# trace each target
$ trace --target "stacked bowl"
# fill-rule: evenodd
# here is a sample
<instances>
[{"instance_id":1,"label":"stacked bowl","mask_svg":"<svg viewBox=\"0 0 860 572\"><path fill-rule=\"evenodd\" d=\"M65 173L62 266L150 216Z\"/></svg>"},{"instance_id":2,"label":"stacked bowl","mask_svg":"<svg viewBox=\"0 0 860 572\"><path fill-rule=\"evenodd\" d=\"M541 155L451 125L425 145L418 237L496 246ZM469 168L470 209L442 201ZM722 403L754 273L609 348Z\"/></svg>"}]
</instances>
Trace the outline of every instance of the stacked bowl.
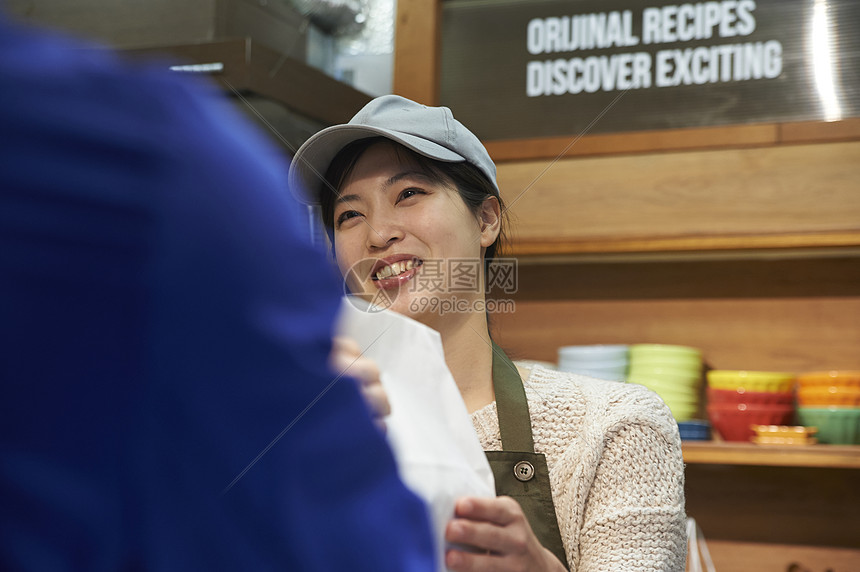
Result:
<instances>
[{"instance_id":1,"label":"stacked bowl","mask_svg":"<svg viewBox=\"0 0 860 572\"><path fill-rule=\"evenodd\" d=\"M820 443L835 444L860 444L860 371L825 371L800 374L797 378L797 413L800 423L805 426L813 426L818 428L818 439Z\"/></svg>"},{"instance_id":2,"label":"stacked bowl","mask_svg":"<svg viewBox=\"0 0 860 572\"><path fill-rule=\"evenodd\" d=\"M660 396L670 409L677 422L684 422L696 418L700 408L700 399L702 363L701 350L688 346L657 344L636 344L630 346L630 360L628 381L646 386Z\"/></svg>"},{"instance_id":3,"label":"stacked bowl","mask_svg":"<svg viewBox=\"0 0 860 572\"><path fill-rule=\"evenodd\" d=\"M628 345L573 345L559 348L558 352L559 356L558 368L560 371L571 372L612 381L625 381L628 367Z\"/></svg>"},{"instance_id":4,"label":"stacked bowl","mask_svg":"<svg viewBox=\"0 0 860 572\"><path fill-rule=\"evenodd\" d=\"M795 377L793 373L780 372L735 370L709 370L707 374L707 413L713 427L724 441L749 441L755 434L753 425L790 425L794 417L794 390Z\"/></svg>"}]
</instances>

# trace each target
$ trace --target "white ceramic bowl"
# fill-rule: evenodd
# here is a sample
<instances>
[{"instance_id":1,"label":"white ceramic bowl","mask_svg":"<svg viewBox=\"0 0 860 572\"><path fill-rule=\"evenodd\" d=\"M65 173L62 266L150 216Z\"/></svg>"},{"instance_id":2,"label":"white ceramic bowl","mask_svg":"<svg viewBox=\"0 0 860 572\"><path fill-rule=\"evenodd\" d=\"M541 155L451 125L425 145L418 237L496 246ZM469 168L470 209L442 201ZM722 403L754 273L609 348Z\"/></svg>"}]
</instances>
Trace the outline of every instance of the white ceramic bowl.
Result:
<instances>
[{"instance_id":1,"label":"white ceramic bowl","mask_svg":"<svg viewBox=\"0 0 860 572\"><path fill-rule=\"evenodd\" d=\"M574 357L584 359L596 359L603 360L607 359L612 360L622 359L626 360L629 352L629 345L581 345L563 346L558 349L559 358L566 357Z\"/></svg>"},{"instance_id":2,"label":"white ceramic bowl","mask_svg":"<svg viewBox=\"0 0 860 572\"><path fill-rule=\"evenodd\" d=\"M602 370L583 368L559 369L562 371L578 374L601 379L616 381L625 381L626 377L626 371L622 370Z\"/></svg>"},{"instance_id":3,"label":"white ceramic bowl","mask_svg":"<svg viewBox=\"0 0 860 572\"><path fill-rule=\"evenodd\" d=\"M617 368L622 368L626 369L628 366L628 361L625 359L607 360L587 359L580 359L563 356L559 359L559 363L570 364L582 367L601 369L608 368L612 369Z\"/></svg>"}]
</instances>

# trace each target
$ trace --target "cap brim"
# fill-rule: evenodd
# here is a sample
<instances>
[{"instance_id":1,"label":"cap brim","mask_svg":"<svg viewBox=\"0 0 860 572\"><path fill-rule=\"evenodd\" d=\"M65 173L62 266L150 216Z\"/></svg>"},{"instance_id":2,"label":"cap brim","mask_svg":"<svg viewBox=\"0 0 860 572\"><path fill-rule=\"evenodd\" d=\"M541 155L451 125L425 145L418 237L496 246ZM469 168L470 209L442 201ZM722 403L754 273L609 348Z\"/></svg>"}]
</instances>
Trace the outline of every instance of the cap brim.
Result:
<instances>
[{"instance_id":1,"label":"cap brim","mask_svg":"<svg viewBox=\"0 0 860 572\"><path fill-rule=\"evenodd\" d=\"M335 156L348 144L361 139L380 136L395 141L416 152L429 158L447 162L466 162L465 158L450 149L416 136L392 130L361 125L342 124L326 128L309 138L298 150L291 163L289 171L289 188L297 200L308 205L316 205L320 203L320 196L325 184L325 174Z\"/></svg>"}]
</instances>

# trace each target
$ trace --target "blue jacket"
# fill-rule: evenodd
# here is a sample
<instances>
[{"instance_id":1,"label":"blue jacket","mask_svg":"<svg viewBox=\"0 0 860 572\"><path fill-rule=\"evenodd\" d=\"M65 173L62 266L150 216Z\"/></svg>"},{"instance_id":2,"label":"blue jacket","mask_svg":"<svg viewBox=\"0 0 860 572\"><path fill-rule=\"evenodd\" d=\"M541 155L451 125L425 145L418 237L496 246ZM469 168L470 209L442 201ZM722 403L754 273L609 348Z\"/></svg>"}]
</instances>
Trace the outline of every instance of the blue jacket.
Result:
<instances>
[{"instance_id":1,"label":"blue jacket","mask_svg":"<svg viewBox=\"0 0 860 572\"><path fill-rule=\"evenodd\" d=\"M423 504L399 481L391 452L373 424L352 379L336 379L325 367L340 285L321 254L306 242L301 211L286 188L286 161L213 89L148 67L126 65L108 50L84 49L77 42L15 27L0 15L0 552L0 570L131 570L428 571L434 569L428 518Z\"/></svg>"}]
</instances>

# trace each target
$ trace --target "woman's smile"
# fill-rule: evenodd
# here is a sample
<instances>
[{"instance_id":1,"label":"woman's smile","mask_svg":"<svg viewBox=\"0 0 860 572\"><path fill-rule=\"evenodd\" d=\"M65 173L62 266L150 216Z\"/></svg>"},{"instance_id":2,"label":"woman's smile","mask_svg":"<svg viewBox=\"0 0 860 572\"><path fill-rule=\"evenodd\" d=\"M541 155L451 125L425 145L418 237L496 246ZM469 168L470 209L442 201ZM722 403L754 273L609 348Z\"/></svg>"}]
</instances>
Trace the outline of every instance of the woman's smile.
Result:
<instances>
[{"instance_id":1,"label":"woman's smile","mask_svg":"<svg viewBox=\"0 0 860 572\"><path fill-rule=\"evenodd\" d=\"M423 263L422 260L411 255L395 255L378 260L372 268L370 273L371 279L376 287L382 289L393 289L398 288L406 282L412 279L417 274L420 267Z\"/></svg>"}]
</instances>

